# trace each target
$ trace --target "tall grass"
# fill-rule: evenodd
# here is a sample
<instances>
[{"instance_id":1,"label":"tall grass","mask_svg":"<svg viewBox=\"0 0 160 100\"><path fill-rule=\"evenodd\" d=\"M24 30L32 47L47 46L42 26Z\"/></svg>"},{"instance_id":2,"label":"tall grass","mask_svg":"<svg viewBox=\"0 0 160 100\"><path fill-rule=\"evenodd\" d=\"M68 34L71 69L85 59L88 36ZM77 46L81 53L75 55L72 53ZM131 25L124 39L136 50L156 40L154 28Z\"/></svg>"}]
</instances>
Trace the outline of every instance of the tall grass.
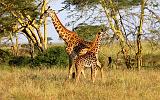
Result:
<instances>
[{"instance_id":1,"label":"tall grass","mask_svg":"<svg viewBox=\"0 0 160 100\"><path fill-rule=\"evenodd\" d=\"M88 79L84 79L82 75L80 82L76 85L74 80L66 80L68 71L67 69L54 67L50 69L44 69L48 67L40 69L31 69L27 67L16 68L5 65L0 65L0 100L57 100L140 100L159 100L160 96L160 70L152 68L152 69L147 68L143 68L139 71L135 70L129 70L120 68L115 70L107 69L107 66L104 66L105 70L104 75L104 80L102 81L98 72L98 75L95 83L92 83L90 79L90 70L86 68L85 72ZM149 67L160 67L160 49L152 48L145 42L143 45L143 65ZM109 56L115 60L118 52L120 51L120 47L116 44L111 45L113 46L102 46L100 52L100 59L103 64L106 62ZM133 46L131 53L134 57L136 50Z\"/></svg>"},{"instance_id":2,"label":"tall grass","mask_svg":"<svg viewBox=\"0 0 160 100\"><path fill-rule=\"evenodd\" d=\"M13 99L16 100L71 100L139 100L137 99L146 100L158 100L160 97L160 71L158 70L147 70L147 69L139 71L133 70L105 70L104 80L102 81L99 74L98 74L96 82L93 84L90 79L90 70L87 69L85 73L87 74L87 79L84 79L82 75L80 82L76 85L74 80L67 80L66 82L67 70L65 69L47 69L35 70L27 68L11 68L9 69L1 69L0 72L0 99L3 100Z\"/></svg>"},{"instance_id":3,"label":"tall grass","mask_svg":"<svg viewBox=\"0 0 160 100\"><path fill-rule=\"evenodd\" d=\"M149 43L150 42L145 41L143 42L142 43L142 57L143 67L156 68L160 68L160 45L154 45L154 46ZM123 59L123 55L122 55L120 46L119 47L118 43L114 43L110 45L105 45L101 46L99 56L100 56L99 58L102 63L103 63L107 62L108 58L108 57L112 57L113 61L117 63L117 57L120 61L121 59L121 64L117 66L120 67L124 67L122 68L126 67L123 65L125 65ZM136 61L135 57L136 55L137 49L135 44L131 43L132 45L132 47L131 47L129 52L128 52L131 57L132 62L133 60L134 66L132 67L136 67ZM120 66L121 65L123 66Z\"/></svg>"}]
</instances>

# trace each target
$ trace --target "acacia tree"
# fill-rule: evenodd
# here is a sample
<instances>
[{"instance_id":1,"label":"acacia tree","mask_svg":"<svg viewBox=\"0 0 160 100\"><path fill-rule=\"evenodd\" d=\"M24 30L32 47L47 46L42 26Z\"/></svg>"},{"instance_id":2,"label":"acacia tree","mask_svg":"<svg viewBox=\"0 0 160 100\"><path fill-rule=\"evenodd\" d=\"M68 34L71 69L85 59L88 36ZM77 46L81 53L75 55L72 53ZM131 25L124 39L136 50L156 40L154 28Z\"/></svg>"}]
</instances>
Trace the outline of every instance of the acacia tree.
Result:
<instances>
[{"instance_id":1,"label":"acacia tree","mask_svg":"<svg viewBox=\"0 0 160 100\"><path fill-rule=\"evenodd\" d=\"M142 65L142 58L141 54L142 50L141 41L142 39L146 39L151 41L151 39L155 41L155 40L159 41L159 32L160 28L159 27L160 23L159 10L160 12L159 4L160 2L156 0L148 0L144 1L140 0L90 0L65 0L64 4L66 4L65 8L70 9L71 12L70 12L68 17L74 19L75 17L75 20L67 24L67 25L71 25L75 26L79 21L77 20L80 20L92 24L96 23L101 24L106 24L106 26L109 26L111 30L110 31L115 35L113 36L119 38L119 43L121 47L121 51L120 51L123 55L124 60L128 68L132 67L131 56L134 55L134 60L136 57L137 68L138 66L139 70ZM144 24L143 26L142 28L142 23Z\"/></svg>"},{"instance_id":2,"label":"acacia tree","mask_svg":"<svg viewBox=\"0 0 160 100\"><path fill-rule=\"evenodd\" d=\"M5 33L2 31L7 30L8 32L15 33L23 32L25 36L29 39L30 43L37 45L40 50L43 51L46 49L47 42L47 38L46 25L44 31L45 31L44 36L40 29L43 23L43 13L45 12L46 8L47 1L46 0L42 0L42 2L38 3L37 4L38 0L15 0L12 2L9 1L11 0L2 0L1 2L0 0L0 4L3 9L2 10L1 15L0 17L3 18L12 18L11 20L12 22L9 21L7 24L12 24L10 25L6 25L2 23L1 26L2 26L1 31L2 29L1 33ZM3 26L10 26L10 28L6 27ZM18 27L15 27L16 26Z\"/></svg>"},{"instance_id":3,"label":"acacia tree","mask_svg":"<svg viewBox=\"0 0 160 100\"><path fill-rule=\"evenodd\" d=\"M34 4L34 0L13 0L12 2L9 0L1 0L0 3L0 9L1 7L0 12L0 33L1 37L7 37L11 40L13 53L16 55L18 54L18 38L17 36L18 32L18 28L20 25L18 24L18 20L19 21L17 17L19 17L21 17L17 14L20 13L24 16L26 14L30 15L31 16L35 16L39 13L36 11L35 12L36 5ZM16 44L14 44L13 39L12 41L13 37L16 37ZM17 16L16 18L15 15Z\"/></svg>"},{"instance_id":4,"label":"acacia tree","mask_svg":"<svg viewBox=\"0 0 160 100\"><path fill-rule=\"evenodd\" d=\"M121 19L121 15L119 11L119 9L121 9L135 5L138 5L140 1L141 0L131 0L133 1L120 0L116 1L112 0L100 0L100 3L99 0L89 0L85 1L81 0L67 0L63 3L65 3L67 8L71 7L69 6L71 5L75 5L75 8L78 12L81 11L83 15L84 12L88 12L87 13L86 15L90 12L90 8L92 12L93 11L85 20L87 20L91 18L93 19L98 18L98 22L99 21L99 17L96 16L99 16L101 12L102 13L104 12L106 16L107 20L106 22L108 22L107 24L109 25L111 29L114 34L114 36L118 37L120 44L121 48L121 52L123 55L127 68L131 68L130 59L131 58L129 54L130 50L129 48L130 48L128 44L127 45L127 40L125 36L126 34L126 32L123 23ZM79 18L76 19L80 19L82 16L81 14ZM73 16L75 15L77 14L73 14ZM92 15L97 14L94 16ZM94 11L97 10L99 11ZM120 20L119 18L120 16ZM97 13L94 13L95 12Z\"/></svg>"},{"instance_id":5,"label":"acacia tree","mask_svg":"<svg viewBox=\"0 0 160 100\"><path fill-rule=\"evenodd\" d=\"M88 41L92 41L95 37L98 32L103 29L103 30L106 29L104 25L90 25L82 23L82 24L77 25L74 29L75 32L76 30L76 34L77 32L79 36L84 39Z\"/></svg>"}]
</instances>

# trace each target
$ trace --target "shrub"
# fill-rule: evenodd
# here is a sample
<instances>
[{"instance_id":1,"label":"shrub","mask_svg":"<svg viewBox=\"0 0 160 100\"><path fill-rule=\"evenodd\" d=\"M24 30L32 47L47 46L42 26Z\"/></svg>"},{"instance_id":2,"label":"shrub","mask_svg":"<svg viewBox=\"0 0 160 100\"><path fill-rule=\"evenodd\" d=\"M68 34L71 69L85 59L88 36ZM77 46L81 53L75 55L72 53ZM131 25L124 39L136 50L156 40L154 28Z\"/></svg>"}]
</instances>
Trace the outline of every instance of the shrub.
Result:
<instances>
[{"instance_id":1,"label":"shrub","mask_svg":"<svg viewBox=\"0 0 160 100\"><path fill-rule=\"evenodd\" d=\"M22 66L29 65L30 61L31 63L31 58L27 56L14 56L14 58L13 56L11 60L9 60L9 65L16 66Z\"/></svg>"},{"instance_id":2,"label":"shrub","mask_svg":"<svg viewBox=\"0 0 160 100\"><path fill-rule=\"evenodd\" d=\"M5 63L9 61L11 55L10 54L8 51L5 51L0 49L0 63Z\"/></svg>"},{"instance_id":3,"label":"shrub","mask_svg":"<svg viewBox=\"0 0 160 100\"><path fill-rule=\"evenodd\" d=\"M52 47L48 49L43 53L39 53L34 59L33 62L33 66L40 66L45 65L49 66L53 65L60 66L67 66L68 62L68 57L65 51L65 48L61 46L55 46L53 47Z\"/></svg>"}]
</instances>

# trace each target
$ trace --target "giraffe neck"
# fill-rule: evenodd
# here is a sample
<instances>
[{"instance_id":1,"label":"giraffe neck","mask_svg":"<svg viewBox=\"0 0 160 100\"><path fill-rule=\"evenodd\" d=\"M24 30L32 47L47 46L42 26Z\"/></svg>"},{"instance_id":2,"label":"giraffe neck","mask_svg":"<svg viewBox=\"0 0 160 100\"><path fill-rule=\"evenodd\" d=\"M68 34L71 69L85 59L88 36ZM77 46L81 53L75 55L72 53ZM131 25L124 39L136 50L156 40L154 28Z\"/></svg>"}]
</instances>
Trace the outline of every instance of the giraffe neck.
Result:
<instances>
[{"instance_id":1,"label":"giraffe neck","mask_svg":"<svg viewBox=\"0 0 160 100\"><path fill-rule=\"evenodd\" d=\"M60 21L58 17L55 12L51 12L49 13L52 20L52 22L57 32L62 39L63 39L67 44L69 40L71 36L71 35L75 34L75 33L71 31L66 28L65 27Z\"/></svg>"},{"instance_id":2,"label":"giraffe neck","mask_svg":"<svg viewBox=\"0 0 160 100\"><path fill-rule=\"evenodd\" d=\"M101 36L98 32L96 36L96 37L92 46L90 50L91 52L98 53L98 52L100 45L101 40Z\"/></svg>"}]
</instances>

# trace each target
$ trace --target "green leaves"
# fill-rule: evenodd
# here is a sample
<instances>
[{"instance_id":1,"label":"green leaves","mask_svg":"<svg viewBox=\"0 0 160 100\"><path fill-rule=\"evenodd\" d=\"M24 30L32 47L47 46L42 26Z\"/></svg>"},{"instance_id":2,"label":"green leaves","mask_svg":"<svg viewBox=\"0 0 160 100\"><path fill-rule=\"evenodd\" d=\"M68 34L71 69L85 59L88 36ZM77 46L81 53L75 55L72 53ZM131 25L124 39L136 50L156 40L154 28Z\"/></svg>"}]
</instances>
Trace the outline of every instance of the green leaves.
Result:
<instances>
[{"instance_id":1,"label":"green leaves","mask_svg":"<svg viewBox=\"0 0 160 100\"><path fill-rule=\"evenodd\" d=\"M124 8L128 7L135 6L139 5L141 0L118 0L118 4L116 1L115 4L116 2L118 7L123 9Z\"/></svg>"},{"instance_id":2,"label":"green leaves","mask_svg":"<svg viewBox=\"0 0 160 100\"><path fill-rule=\"evenodd\" d=\"M36 5L35 0L1 0L0 3L0 32L1 36L5 35L7 33L12 32L12 28L17 22L17 18L16 18L12 15L11 11L15 12L18 16L19 15L18 17L20 17L20 15L19 13L23 14L23 16L29 15L32 16L37 16L37 3Z\"/></svg>"},{"instance_id":3,"label":"green leaves","mask_svg":"<svg viewBox=\"0 0 160 100\"><path fill-rule=\"evenodd\" d=\"M63 3L74 5L79 6L81 5L82 6L95 4L99 3L99 0L67 0Z\"/></svg>"},{"instance_id":4,"label":"green leaves","mask_svg":"<svg viewBox=\"0 0 160 100\"><path fill-rule=\"evenodd\" d=\"M66 52L65 53L65 48L61 46L55 46L53 47L52 47L48 49L43 53L39 53L34 59L33 64L33 66L48 65L50 66L54 65L61 66L67 66L68 64L68 56Z\"/></svg>"},{"instance_id":5,"label":"green leaves","mask_svg":"<svg viewBox=\"0 0 160 100\"><path fill-rule=\"evenodd\" d=\"M86 7L92 7L94 5L100 4L100 0L65 0L64 3L64 4L69 5L75 6L77 9L82 9ZM118 6L120 8L132 6L139 5L140 4L140 0L112 0L114 4ZM105 1L108 2L107 0Z\"/></svg>"},{"instance_id":6,"label":"green leaves","mask_svg":"<svg viewBox=\"0 0 160 100\"><path fill-rule=\"evenodd\" d=\"M75 28L75 30L78 34L79 36L85 40L89 40L90 41L94 39L96 34L103 28L105 27L102 25L101 26L97 25L90 25L84 24L86 25L80 25Z\"/></svg>"}]
</instances>

